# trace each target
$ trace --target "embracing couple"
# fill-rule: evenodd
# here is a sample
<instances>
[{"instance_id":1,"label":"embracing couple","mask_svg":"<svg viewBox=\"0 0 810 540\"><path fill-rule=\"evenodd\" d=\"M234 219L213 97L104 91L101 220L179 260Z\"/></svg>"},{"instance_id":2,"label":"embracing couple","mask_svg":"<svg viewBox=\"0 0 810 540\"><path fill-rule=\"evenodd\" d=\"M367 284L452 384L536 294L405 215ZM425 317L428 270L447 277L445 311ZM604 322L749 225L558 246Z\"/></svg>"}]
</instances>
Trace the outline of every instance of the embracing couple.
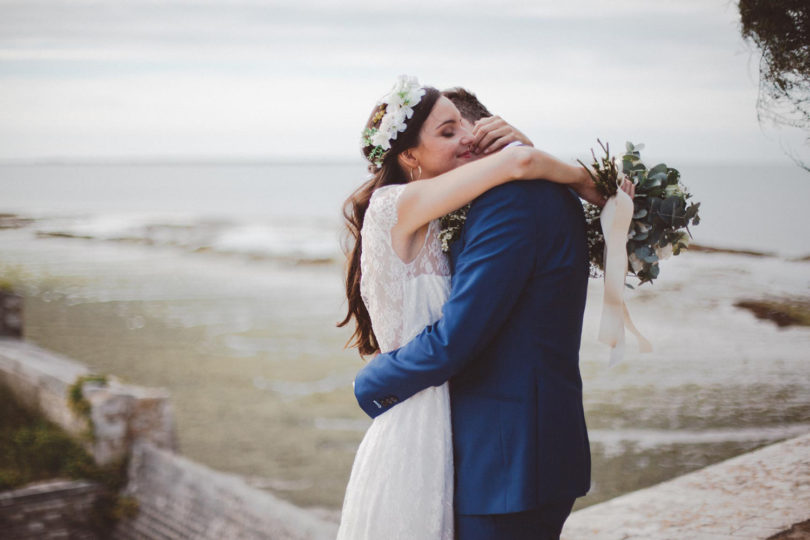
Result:
<instances>
[{"instance_id":1,"label":"embracing couple","mask_svg":"<svg viewBox=\"0 0 810 540\"><path fill-rule=\"evenodd\" d=\"M576 498L587 493L590 483L590 452L584 415L578 357L589 270L582 205L576 194L593 203L603 203L585 169L568 165L532 147L524 135L488 112L472 95L458 88L444 93L418 84L414 78L402 77L371 113L361 142L373 176L347 200L345 215L355 242L349 256L346 282L349 312L343 324L355 319L354 343L363 355L375 355L356 377L354 391L361 408L374 419L357 452L345 497L338 538L349 540L379 539L440 540L557 538ZM464 224L445 255L440 238L440 218L470 204Z\"/></svg>"}]
</instances>

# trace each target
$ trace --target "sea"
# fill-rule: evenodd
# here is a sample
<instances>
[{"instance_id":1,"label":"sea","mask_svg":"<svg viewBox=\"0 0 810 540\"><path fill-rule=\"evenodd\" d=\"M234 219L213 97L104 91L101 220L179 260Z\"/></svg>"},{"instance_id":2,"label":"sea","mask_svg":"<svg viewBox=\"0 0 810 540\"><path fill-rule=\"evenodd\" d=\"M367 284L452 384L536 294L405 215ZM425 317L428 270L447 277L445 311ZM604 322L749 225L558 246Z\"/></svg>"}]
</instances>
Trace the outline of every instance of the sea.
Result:
<instances>
[{"instance_id":1,"label":"sea","mask_svg":"<svg viewBox=\"0 0 810 540\"><path fill-rule=\"evenodd\" d=\"M370 422L355 404L350 382L364 361L346 345L352 330L335 326L344 316L342 203L368 177L362 162L310 162L276 163L98 162L0 163L0 276L25 294L25 338L132 384L165 387L171 392L181 453L202 463L238 476L297 504L337 517L355 450ZM635 324L653 342L653 353L639 354L630 335L624 362L608 368L608 351L596 339L602 287L598 278L590 281L581 351L584 398L594 460L592 491L576 507L590 505L786 438L810 432L810 328L780 327L736 306L739 301L768 299L806 301L810 298L810 173L790 164L708 164L679 165L682 180L700 206L701 224L690 228L694 243L721 251L693 251L663 261L659 280L625 291Z\"/></svg>"}]
</instances>

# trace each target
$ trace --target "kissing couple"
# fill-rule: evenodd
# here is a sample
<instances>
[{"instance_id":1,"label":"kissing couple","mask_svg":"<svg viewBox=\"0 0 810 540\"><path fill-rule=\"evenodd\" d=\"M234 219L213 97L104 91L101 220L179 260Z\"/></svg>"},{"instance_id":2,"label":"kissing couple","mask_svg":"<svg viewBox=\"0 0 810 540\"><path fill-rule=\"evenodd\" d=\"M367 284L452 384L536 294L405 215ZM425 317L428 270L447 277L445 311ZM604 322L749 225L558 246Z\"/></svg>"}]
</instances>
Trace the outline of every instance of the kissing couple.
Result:
<instances>
[{"instance_id":1,"label":"kissing couple","mask_svg":"<svg viewBox=\"0 0 810 540\"><path fill-rule=\"evenodd\" d=\"M442 92L404 75L373 109L360 142L372 176L347 199L343 214L355 243L348 254L346 285L349 312L341 325L356 322L352 342L362 355L375 355L355 377L354 391L360 407L374 419L358 449L345 495L338 540L485 540L557 539L577 497L583 496L590 487L590 452L582 401L579 350L589 271L583 210L580 198L604 205L587 170L560 161L534 147L522 133L488 112L474 95L460 88ZM469 205L461 228L446 254L442 248L440 219ZM626 181L621 188L630 194L633 185Z\"/></svg>"}]
</instances>

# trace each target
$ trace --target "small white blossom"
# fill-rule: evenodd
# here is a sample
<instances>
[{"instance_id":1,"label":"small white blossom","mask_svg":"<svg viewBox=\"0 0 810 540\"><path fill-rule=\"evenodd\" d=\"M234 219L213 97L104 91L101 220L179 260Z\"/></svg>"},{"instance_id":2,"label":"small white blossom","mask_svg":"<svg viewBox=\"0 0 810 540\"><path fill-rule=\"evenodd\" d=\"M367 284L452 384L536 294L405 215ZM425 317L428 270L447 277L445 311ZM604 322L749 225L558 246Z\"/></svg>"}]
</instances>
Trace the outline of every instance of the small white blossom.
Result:
<instances>
[{"instance_id":1,"label":"small white blossom","mask_svg":"<svg viewBox=\"0 0 810 540\"><path fill-rule=\"evenodd\" d=\"M659 246L655 248L655 253L658 257L660 261L668 258L673 255L673 244L667 244L666 246L662 247Z\"/></svg>"},{"instance_id":2,"label":"small white blossom","mask_svg":"<svg viewBox=\"0 0 810 540\"><path fill-rule=\"evenodd\" d=\"M398 108L405 106L412 107L418 103L426 91L420 86L416 78L404 75L400 75L391 92L384 97L382 101L391 107Z\"/></svg>"},{"instance_id":3,"label":"small white blossom","mask_svg":"<svg viewBox=\"0 0 810 540\"><path fill-rule=\"evenodd\" d=\"M386 150L390 149L391 146L390 141L390 134L388 129L386 129L381 125L379 130L376 132L372 138L372 142L374 146L379 146Z\"/></svg>"},{"instance_id":4,"label":"small white blossom","mask_svg":"<svg viewBox=\"0 0 810 540\"><path fill-rule=\"evenodd\" d=\"M666 186L664 192L667 197L674 196L683 196L683 192L679 184L671 184Z\"/></svg>"},{"instance_id":5,"label":"small white blossom","mask_svg":"<svg viewBox=\"0 0 810 540\"><path fill-rule=\"evenodd\" d=\"M404 132L407 127L406 123L406 119L413 115L413 110L409 107L403 107L401 108L397 108L392 111L391 116L392 120L391 120L394 133L399 132Z\"/></svg>"},{"instance_id":6,"label":"small white blossom","mask_svg":"<svg viewBox=\"0 0 810 540\"><path fill-rule=\"evenodd\" d=\"M413 107L419 103L426 91L419 84L416 78L401 75L391 91L382 98L379 103L386 105L385 112L380 121L378 128L372 134L364 135L361 141L362 148L372 145L379 148L383 153L391 148L391 141L396 140L399 132L404 132L407 128L406 120L411 118L414 114Z\"/></svg>"},{"instance_id":7,"label":"small white blossom","mask_svg":"<svg viewBox=\"0 0 810 540\"><path fill-rule=\"evenodd\" d=\"M635 253L631 253L628 258L630 265L634 272L638 272L643 269L643 261L637 257Z\"/></svg>"}]
</instances>

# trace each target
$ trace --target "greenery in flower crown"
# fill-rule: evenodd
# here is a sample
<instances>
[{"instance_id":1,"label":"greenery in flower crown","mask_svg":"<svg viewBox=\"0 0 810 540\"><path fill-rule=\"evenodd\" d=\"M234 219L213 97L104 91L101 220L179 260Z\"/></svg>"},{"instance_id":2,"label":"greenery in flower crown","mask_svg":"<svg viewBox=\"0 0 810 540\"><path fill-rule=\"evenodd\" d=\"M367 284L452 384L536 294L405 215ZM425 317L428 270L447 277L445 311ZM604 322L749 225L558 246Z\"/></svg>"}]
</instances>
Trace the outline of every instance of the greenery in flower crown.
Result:
<instances>
[{"instance_id":1,"label":"greenery in flower crown","mask_svg":"<svg viewBox=\"0 0 810 540\"><path fill-rule=\"evenodd\" d=\"M364 129L361 138L361 148L373 148L367 156L368 160L378 168L382 167L383 161L391 147L392 141L397 139L398 133L404 132L407 128L406 121L412 117L414 113L413 109L421 100L425 93L425 89L420 85L415 77L400 75L391 91L382 98L378 105L378 109L370 122L371 127Z\"/></svg>"},{"instance_id":2,"label":"greenery in flower crown","mask_svg":"<svg viewBox=\"0 0 810 540\"><path fill-rule=\"evenodd\" d=\"M626 151L620 161L610 155L609 147L597 139L605 155L597 159L592 150L593 160L590 168L580 161L592 177L602 195L609 197L617 193L623 174L635 184L634 213L628 235L627 249L631 272L643 283L651 282L659 276L659 261L678 254L688 247L691 236L689 225L698 225L700 220L698 214L700 203L686 202L692 196L681 182L679 171L662 163L648 169L641 159L640 151L644 148L643 144L626 143ZM604 269L604 253L605 245L600 220L601 208L585 202L586 229L592 277L599 277Z\"/></svg>"}]
</instances>

